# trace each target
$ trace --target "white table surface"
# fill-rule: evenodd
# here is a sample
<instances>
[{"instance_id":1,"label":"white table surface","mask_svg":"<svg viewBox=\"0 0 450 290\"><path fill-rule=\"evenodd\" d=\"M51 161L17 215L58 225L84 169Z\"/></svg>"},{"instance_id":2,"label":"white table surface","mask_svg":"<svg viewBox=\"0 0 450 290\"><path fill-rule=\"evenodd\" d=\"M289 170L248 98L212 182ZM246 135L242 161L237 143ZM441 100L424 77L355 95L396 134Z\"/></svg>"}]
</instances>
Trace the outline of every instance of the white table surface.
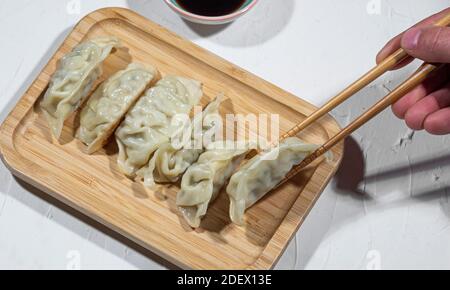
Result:
<instances>
[{"instance_id":1,"label":"white table surface","mask_svg":"<svg viewBox=\"0 0 450 290\"><path fill-rule=\"evenodd\" d=\"M85 14L104 6L129 7L238 65L315 104L319 105L374 65L374 57L379 49L388 39L422 18L449 5L448 0L280 0L262 0L254 10L229 26L218 28L187 24L170 11L161 0L88 0L5 0L0 2L0 53L2 57L0 69L0 109L2 120L33 80L76 22ZM450 268L450 206L449 202L450 166L449 137L432 137L423 132L411 133L404 124L395 119L390 111L386 111L353 135L347 142L345 160L338 174L326 189L278 264L277 269L349 269ZM26 184L12 177L2 163L0 169L0 268L65 269L159 269L169 267L162 259L129 245L127 241L84 218L66 207L47 198ZM413 66L403 71L388 74L332 113L343 126L414 70Z\"/></svg>"}]
</instances>

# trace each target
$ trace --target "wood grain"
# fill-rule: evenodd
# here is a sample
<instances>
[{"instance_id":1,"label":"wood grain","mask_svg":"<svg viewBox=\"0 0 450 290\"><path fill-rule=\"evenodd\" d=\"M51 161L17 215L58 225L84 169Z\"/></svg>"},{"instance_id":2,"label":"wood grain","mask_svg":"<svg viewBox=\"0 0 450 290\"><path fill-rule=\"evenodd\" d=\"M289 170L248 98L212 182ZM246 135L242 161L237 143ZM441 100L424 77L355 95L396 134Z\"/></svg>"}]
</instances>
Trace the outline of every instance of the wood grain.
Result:
<instances>
[{"instance_id":1,"label":"wood grain","mask_svg":"<svg viewBox=\"0 0 450 290\"><path fill-rule=\"evenodd\" d=\"M334 173L342 157L343 144L333 147L334 162L320 164L305 170L262 200L248 211L244 227L235 226L229 221L227 196L223 194L212 205L199 230L193 231L185 222L175 207L175 197L178 190L177 185L162 186L153 191L146 189L139 183L133 182L122 175L116 165L117 146L113 142L92 156L83 153L84 146L74 138L77 121L77 114L65 122L60 144L52 138L44 118L36 105L45 91L58 59L83 40L99 36L114 35L120 38L126 48L119 49L106 60L103 79L132 62L148 63L158 68L162 75L173 74L191 77L203 82L205 95L202 100L202 105L222 91L228 98L220 113L253 113L280 114L280 133L284 133L313 112L316 108L308 103L203 49L129 10L120 8L105 8L89 14L78 23L0 127L1 158L15 175L175 264L183 268L206 269L269 269L273 267ZM333 118L326 115L298 136L308 142L321 144L339 131L339 127Z\"/></svg>"}]
</instances>

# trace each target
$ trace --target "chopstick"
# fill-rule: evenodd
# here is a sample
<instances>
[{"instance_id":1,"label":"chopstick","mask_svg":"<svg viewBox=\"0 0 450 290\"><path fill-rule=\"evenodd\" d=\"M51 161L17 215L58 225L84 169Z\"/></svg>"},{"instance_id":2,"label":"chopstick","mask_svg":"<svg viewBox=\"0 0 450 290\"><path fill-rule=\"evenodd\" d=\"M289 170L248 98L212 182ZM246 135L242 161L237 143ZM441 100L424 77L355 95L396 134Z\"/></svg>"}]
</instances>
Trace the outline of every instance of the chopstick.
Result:
<instances>
[{"instance_id":1,"label":"chopstick","mask_svg":"<svg viewBox=\"0 0 450 290\"><path fill-rule=\"evenodd\" d=\"M428 77L433 71L444 66L444 64L439 65L424 63L414 74L372 107L320 147L304 159L301 163L294 167L282 181L276 186L279 186L297 174L304 168L322 156L334 146L343 140L356 130L402 97L416 87ZM300 132L339 105L386 72L392 69L398 64L407 58L410 57L404 49L400 48L376 66L329 101L323 106L317 110L300 123L281 136L279 141L295 136ZM434 24L436 26L446 26L450 25L450 12Z\"/></svg>"},{"instance_id":2,"label":"chopstick","mask_svg":"<svg viewBox=\"0 0 450 290\"><path fill-rule=\"evenodd\" d=\"M309 116L307 118L280 137L281 140L297 135L300 132L336 107L368 85L383 74L392 69L398 64L410 56L406 52L403 48L400 48L376 66L329 101L324 105ZM436 26L446 26L450 25L450 13L435 23Z\"/></svg>"},{"instance_id":3,"label":"chopstick","mask_svg":"<svg viewBox=\"0 0 450 290\"><path fill-rule=\"evenodd\" d=\"M434 71L446 65L443 64L438 65L424 63L413 75L394 90L359 117L320 147L303 160L301 163L294 167L280 184L285 182L300 172L305 167L324 154L334 146L343 140L356 130L402 97L416 87L422 82Z\"/></svg>"}]
</instances>

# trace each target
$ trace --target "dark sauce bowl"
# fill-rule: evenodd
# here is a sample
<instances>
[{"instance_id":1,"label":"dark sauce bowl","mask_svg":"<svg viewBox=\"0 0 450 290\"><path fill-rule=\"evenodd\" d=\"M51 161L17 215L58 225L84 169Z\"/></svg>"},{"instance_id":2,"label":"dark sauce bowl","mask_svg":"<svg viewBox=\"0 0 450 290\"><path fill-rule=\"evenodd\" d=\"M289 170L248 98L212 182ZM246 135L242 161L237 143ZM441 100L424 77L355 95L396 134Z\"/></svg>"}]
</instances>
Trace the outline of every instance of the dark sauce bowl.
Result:
<instances>
[{"instance_id":1,"label":"dark sauce bowl","mask_svg":"<svg viewBox=\"0 0 450 290\"><path fill-rule=\"evenodd\" d=\"M208 9L205 7L188 7L186 3L190 3L188 1L164 0L165 3L175 12L185 19L189 21L202 24L213 25L218 25L228 23L233 21L239 17L243 15L249 11L257 4L258 0L244 0L241 4L234 7L218 7L214 10ZM221 13L221 12L225 15L216 15ZM201 13L205 15L201 15Z\"/></svg>"}]
</instances>

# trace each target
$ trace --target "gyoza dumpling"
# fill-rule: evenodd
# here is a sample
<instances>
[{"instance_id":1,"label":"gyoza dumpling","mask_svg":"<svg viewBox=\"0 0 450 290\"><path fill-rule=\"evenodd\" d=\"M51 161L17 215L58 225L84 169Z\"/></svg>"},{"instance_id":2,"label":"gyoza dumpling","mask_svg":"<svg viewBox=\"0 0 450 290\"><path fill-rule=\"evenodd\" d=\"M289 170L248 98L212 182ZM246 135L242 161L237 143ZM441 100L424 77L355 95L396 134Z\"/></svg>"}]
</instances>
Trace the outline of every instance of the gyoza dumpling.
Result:
<instances>
[{"instance_id":1,"label":"gyoza dumpling","mask_svg":"<svg viewBox=\"0 0 450 290\"><path fill-rule=\"evenodd\" d=\"M119 46L119 40L114 37L106 37L89 40L78 45L69 53L64 56L59 62L56 70L50 81L49 86L40 105L45 115L54 136L59 140L64 122L80 105L88 95L95 83L102 73L102 69L101 65L106 58L111 52L113 48Z\"/></svg>"},{"instance_id":2,"label":"gyoza dumpling","mask_svg":"<svg viewBox=\"0 0 450 290\"><path fill-rule=\"evenodd\" d=\"M319 147L316 145L306 144L296 137L292 137L284 140L278 147L260 155L255 156L241 167L231 178L226 190L230 200L230 217L233 222L237 224L243 224L243 216L246 209L250 207L281 182L290 171L294 165L298 164L311 153Z\"/></svg>"},{"instance_id":3,"label":"gyoza dumpling","mask_svg":"<svg viewBox=\"0 0 450 290\"><path fill-rule=\"evenodd\" d=\"M250 148L249 144L219 141L211 144L205 153L201 154L197 162L187 169L186 173L182 176L181 189L177 196L176 203L189 225L195 228L199 227L202 217L206 214L209 203L213 201L239 164L244 159Z\"/></svg>"},{"instance_id":4,"label":"gyoza dumpling","mask_svg":"<svg viewBox=\"0 0 450 290\"><path fill-rule=\"evenodd\" d=\"M132 63L124 70L118 72L100 85L89 99L86 105L81 112L80 119L80 126L77 133L77 137L88 146L86 151L90 154L100 149L119 124L123 117L129 109L136 101L150 83L156 78L158 73L154 67L145 67L138 64Z\"/></svg>"},{"instance_id":5,"label":"gyoza dumpling","mask_svg":"<svg viewBox=\"0 0 450 290\"><path fill-rule=\"evenodd\" d=\"M201 83L197 81L180 77L172 76L167 76L158 82L155 87L150 88L143 97L141 97L129 112L115 133L117 142L119 149L118 164L121 171L130 177L134 177L135 172L147 164L152 154L163 144L169 141L170 137L176 129L171 120L178 114L188 114L194 106L198 104L202 94Z\"/></svg>"},{"instance_id":6,"label":"gyoza dumpling","mask_svg":"<svg viewBox=\"0 0 450 290\"><path fill-rule=\"evenodd\" d=\"M144 186L151 187L155 185L155 181L160 183L171 182L176 182L179 178L186 170L190 166L197 160L199 156L204 150L204 137L208 137L214 138L216 130L215 126L223 124L213 123L209 123L214 119L214 115L219 118L219 107L223 97L219 96L214 100L200 113L194 116L193 120L186 129L190 132L190 138L186 139L187 144L180 144L175 148L171 141L162 144L154 154L146 166L142 168L137 172L137 176L144 180ZM196 128L201 128L200 136L196 136L195 132Z\"/></svg>"}]
</instances>

